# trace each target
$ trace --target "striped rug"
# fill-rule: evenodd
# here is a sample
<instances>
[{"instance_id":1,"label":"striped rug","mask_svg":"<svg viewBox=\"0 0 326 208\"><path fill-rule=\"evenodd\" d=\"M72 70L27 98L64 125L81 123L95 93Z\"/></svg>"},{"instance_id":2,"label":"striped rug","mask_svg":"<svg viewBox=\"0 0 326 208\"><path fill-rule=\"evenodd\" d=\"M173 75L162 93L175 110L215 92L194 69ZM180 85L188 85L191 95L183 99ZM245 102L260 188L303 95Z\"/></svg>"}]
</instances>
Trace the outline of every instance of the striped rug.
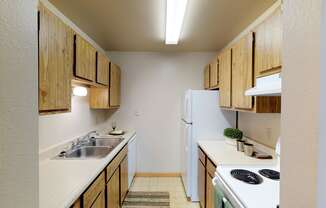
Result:
<instances>
[{"instance_id":1,"label":"striped rug","mask_svg":"<svg viewBox=\"0 0 326 208\"><path fill-rule=\"evenodd\" d=\"M122 208L170 208L170 203L169 192L129 192L123 204Z\"/></svg>"}]
</instances>

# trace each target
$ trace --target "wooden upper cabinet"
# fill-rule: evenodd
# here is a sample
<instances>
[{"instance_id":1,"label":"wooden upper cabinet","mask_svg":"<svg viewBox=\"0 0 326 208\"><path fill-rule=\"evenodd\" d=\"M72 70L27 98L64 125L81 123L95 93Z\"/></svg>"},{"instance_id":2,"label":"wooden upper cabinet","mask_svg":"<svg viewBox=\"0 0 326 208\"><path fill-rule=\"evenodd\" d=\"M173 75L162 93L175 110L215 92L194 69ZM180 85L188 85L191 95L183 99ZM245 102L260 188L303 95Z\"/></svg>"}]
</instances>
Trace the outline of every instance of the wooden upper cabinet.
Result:
<instances>
[{"instance_id":1,"label":"wooden upper cabinet","mask_svg":"<svg viewBox=\"0 0 326 208\"><path fill-rule=\"evenodd\" d=\"M281 19L282 13L281 8L279 8L269 17L261 24L254 30L255 34L255 69L256 77L260 77L280 72L282 65L282 52L281 54L282 46L282 17Z\"/></svg>"},{"instance_id":2,"label":"wooden upper cabinet","mask_svg":"<svg viewBox=\"0 0 326 208\"><path fill-rule=\"evenodd\" d=\"M100 84L108 86L109 84L109 64L110 62L106 55L101 54L103 53L98 52L97 55L97 75L96 82Z\"/></svg>"},{"instance_id":3,"label":"wooden upper cabinet","mask_svg":"<svg viewBox=\"0 0 326 208\"><path fill-rule=\"evenodd\" d=\"M110 107L118 107L120 106L121 92L121 70L119 66L115 64L111 63L110 66Z\"/></svg>"},{"instance_id":4,"label":"wooden upper cabinet","mask_svg":"<svg viewBox=\"0 0 326 208\"><path fill-rule=\"evenodd\" d=\"M109 88L105 87L95 87L91 86L89 91L90 93L89 101L90 105L90 108L95 109L108 109L110 108L109 101Z\"/></svg>"},{"instance_id":5,"label":"wooden upper cabinet","mask_svg":"<svg viewBox=\"0 0 326 208\"><path fill-rule=\"evenodd\" d=\"M93 82L95 82L96 76L96 49L79 35L75 35L75 66L74 75L78 78Z\"/></svg>"},{"instance_id":6,"label":"wooden upper cabinet","mask_svg":"<svg viewBox=\"0 0 326 208\"><path fill-rule=\"evenodd\" d=\"M232 54L231 49L226 49L228 50L224 50L218 57L219 61L219 105L222 107L232 108L231 97L231 91L232 87L231 83L232 77L232 64L231 62L232 58Z\"/></svg>"},{"instance_id":7,"label":"wooden upper cabinet","mask_svg":"<svg viewBox=\"0 0 326 208\"><path fill-rule=\"evenodd\" d=\"M40 19L39 32L39 109L40 113L59 111L69 111L71 107L71 82L73 67L73 31L58 18L41 4L40 3L39 10Z\"/></svg>"},{"instance_id":8,"label":"wooden upper cabinet","mask_svg":"<svg viewBox=\"0 0 326 208\"><path fill-rule=\"evenodd\" d=\"M120 67L115 64L111 63L108 77L109 77L109 85L108 87L102 86L104 87L94 87L94 86L90 88L90 107L93 109L108 109L117 108L120 106L121 94L121 72Z\"/></svg>"},{"instance_id":9,"label":"wooden upper cabinet","mask_svg":"<svg viewBox=\"0 0 326 208\"><path fill-rule=\"evenodd\" d=\"M253 109L253 98L250 96L245 96L245 91L248 89L253 87L253 35L254 34L250 33L238 41L232 48L232 104L234 108L241 109Z\"/></svg>"},{"instance_id":10,"label":"wooden upper cabinet","mask_svg":"<svg viewBox=\"0 0 326 208\"><path fill-rule=\"evenodd\" d=\"M206 65L204 69L204 89L209 89L210 87L210 65Z\"/></svg>"},{"instance_id":11,"label":"wooden upper cabinet","mask_svg":"<svg viewBox=\"0 0 326 208\"><path fill-rule=\"evenodd\" d=\"M212 62L211 61L210 68L210 83L209 87L212 89L215 89L219 87L219 66L218 59L216 56Z\"/></svg>"}]
</instances>

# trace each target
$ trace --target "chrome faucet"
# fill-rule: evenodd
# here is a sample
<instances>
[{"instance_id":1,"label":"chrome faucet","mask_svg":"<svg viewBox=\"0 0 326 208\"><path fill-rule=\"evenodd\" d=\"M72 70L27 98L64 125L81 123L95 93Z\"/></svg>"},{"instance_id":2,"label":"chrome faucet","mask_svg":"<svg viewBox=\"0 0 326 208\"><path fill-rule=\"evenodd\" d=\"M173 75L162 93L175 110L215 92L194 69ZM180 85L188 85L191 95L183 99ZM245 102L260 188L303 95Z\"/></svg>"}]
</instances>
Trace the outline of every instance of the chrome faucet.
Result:
<instances>
[{"instance_id":1,"label":"chrome faucet","mask_svg":"<svg viewBox=\"0 0 326 208\"><path fill-rule=\"evenodd\" d=\"M97 134L97 131L92 131L88 133L84 136L80 137L73 141L71 143L70 149L72 150L78 148L84 144L85 144L89 143L92 137L92 135Z\"/></svg>"},{"instance_id":2,"label":"chrome faucet","mask_svg":"<svg viewBox=\"0 0 326 208\"><path fill-rule=\"evenodd\" d=\"M85 139L90 139L93 134L97 135L97 131L95 130L90 132L84 137L82 138L84 139L87 138Z\"/></svg>"}]
</instances>

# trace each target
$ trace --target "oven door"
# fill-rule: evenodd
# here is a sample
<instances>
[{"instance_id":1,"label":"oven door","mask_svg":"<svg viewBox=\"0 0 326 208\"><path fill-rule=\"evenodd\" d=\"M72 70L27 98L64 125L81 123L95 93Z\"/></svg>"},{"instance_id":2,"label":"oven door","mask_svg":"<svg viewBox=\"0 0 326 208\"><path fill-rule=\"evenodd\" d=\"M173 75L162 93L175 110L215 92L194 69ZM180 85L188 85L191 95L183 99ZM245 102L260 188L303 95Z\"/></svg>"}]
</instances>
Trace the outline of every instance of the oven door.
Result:
<instances>
[{"instance_id":1,"label":"oven door","mask_svg":"<svg viewBox=\"0 0 326 208\"><path fill-rule=\"evenodd\" d=\"M215 204L214 208L246 208L240 201L232 192L230 189L220 176L216 173L214 178L212 181L212 182L214 186L214 204Z\"/></svg>"}]
</instances>

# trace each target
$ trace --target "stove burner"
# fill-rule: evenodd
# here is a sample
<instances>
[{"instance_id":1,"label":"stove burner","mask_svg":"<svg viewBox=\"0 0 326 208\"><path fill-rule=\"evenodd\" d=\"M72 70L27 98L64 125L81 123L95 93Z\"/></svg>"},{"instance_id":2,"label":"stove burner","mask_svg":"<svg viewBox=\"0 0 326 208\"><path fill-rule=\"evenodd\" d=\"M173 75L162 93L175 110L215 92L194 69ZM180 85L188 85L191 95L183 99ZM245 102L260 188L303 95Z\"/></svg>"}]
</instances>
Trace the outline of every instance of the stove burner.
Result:
<instances>
[{"instance_id":1,"label":"stove burner","mask_svg":"<svg viewBox=\"0 0 326 208\"><path fill-rule=\"evenodd\" d=\"M262 177L261 177L255 173L252 172L247 170L239 169L235 169L231 171L231 175L235 178L249 184L258 185L256 184L261 184L263 181Z\"/></svg>"},{"instance_id":2,"label":"stove burner","mask_svg":"<svg viewBox=\"0 0 326 208\"><path fill-rule=\"evenodd\" d=\"M277 171L269 169L263 169L258 171L261 175L266 177L267 178L274 180L279 180L280 178L280 173Z\"/></svg>"}]
</instances>

